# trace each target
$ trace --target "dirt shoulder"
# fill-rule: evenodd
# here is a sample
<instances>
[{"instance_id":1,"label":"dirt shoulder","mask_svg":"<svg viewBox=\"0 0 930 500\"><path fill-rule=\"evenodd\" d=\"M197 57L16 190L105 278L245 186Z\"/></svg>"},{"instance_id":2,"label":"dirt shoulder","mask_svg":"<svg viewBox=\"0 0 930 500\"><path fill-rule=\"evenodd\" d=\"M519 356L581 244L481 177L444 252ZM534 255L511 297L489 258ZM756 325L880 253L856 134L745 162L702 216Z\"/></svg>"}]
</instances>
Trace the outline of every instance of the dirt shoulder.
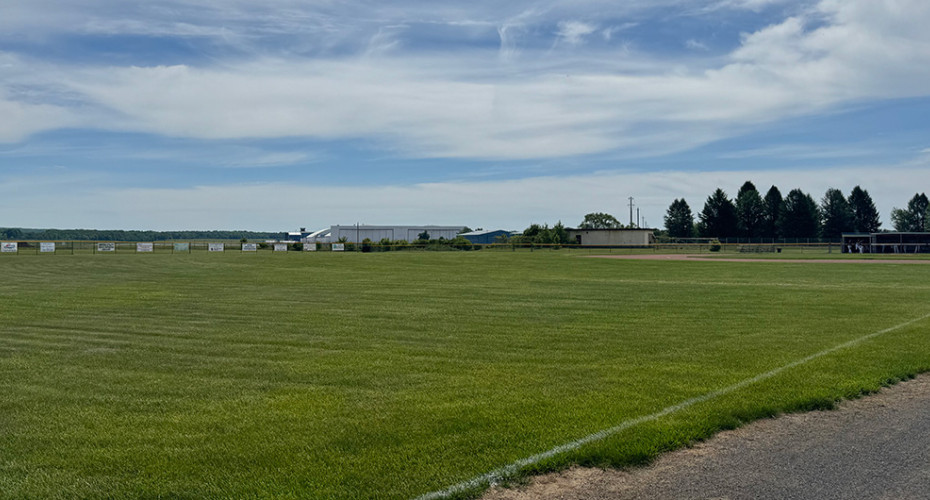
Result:
<instances>
[{"instance_id":1,"label":"dirt shoulder","mask_svg":"<svg viewBox=\"0 0 930 500\"><path fill-rule=\"evenodd\" d=\"M786 415L753 423L733 431L726 431L694 447L663 455L651 466L627 470L576 468L535 478L525 487L514 489L493 488L484 495L483 500L564 499L752 499L765 498L822 499L826 498L847 499L930 498L930 404L930 375L923 375L914 380L898 384L868 397L841 403L837 410Z\"/></svg>"},{"instance_id":2,"label":"dirt shoulder","mask_svg":"<svg viewBox=\"0 0 930 500\"><path fill-rule=\"evenodd\" d=\"M724 262L757 262L780 263L813 263L836 264L930 264L930 259L869 259L857 258L835 259L769 258L732 258L715 256L704 254L632 254L628 255L594 255L586 257L593 258L602 258L624 260L648 260L681 261Z\"/></svg>"}]
</instances>

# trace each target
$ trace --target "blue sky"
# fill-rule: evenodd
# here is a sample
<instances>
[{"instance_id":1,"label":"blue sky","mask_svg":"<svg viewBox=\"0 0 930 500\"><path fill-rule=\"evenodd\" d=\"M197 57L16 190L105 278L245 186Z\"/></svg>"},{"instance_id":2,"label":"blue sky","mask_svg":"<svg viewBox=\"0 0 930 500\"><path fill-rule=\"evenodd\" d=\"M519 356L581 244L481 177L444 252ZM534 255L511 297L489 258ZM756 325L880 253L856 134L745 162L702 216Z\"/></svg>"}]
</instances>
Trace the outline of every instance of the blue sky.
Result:
<instances>
[{"instance_id":1,"label":"blue sky","mask_svg":"<svg viewBox=\"0 0 930 500\"><path fill-rule=\"evenodd\" d=\"M774 183L785 193L797 186L818 198L831 186L847 192L857 184L871 192L888 227L891 207L902 207L913 194L930 188L930 3L920 0L673 0L489 2L230 0L117 1L113 0L0 0L0 226L147 229L228 229L283 230L339 224L461 224L473 227L521 229L532 223L579 223L585 213L603 210L625 220L631 195L648 225L658 227L671 200L684 196L696 213L718 185L733 196L746 179L764 191Z\"/></svg>"}]
</instances>

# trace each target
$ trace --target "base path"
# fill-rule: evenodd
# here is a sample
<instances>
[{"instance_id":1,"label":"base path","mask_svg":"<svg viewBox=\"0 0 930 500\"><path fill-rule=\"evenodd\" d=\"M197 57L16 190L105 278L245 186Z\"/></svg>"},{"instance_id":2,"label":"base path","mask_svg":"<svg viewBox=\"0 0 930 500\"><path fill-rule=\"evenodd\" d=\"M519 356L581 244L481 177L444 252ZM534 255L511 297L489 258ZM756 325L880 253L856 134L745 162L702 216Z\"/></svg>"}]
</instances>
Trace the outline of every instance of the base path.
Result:
<instances>
[{"instance_id":1,"label":"base path","mask_svg":"<svg viewBox=\"0 0 930 500\"><path fill-rule=\"evenodd\" d=\"M896 259L877 259L859 258L837 259L790 259L768 258L731 258L711 256L706 254L633 254L629 255L598 255L586 256L592 258L601 258L627 260L648 260L681 261L722 262L759 262L782 263L823 263L864 264L930 264L930 259L916 259L912 260Z\"/></svg>"},{"instance_id":2,"label":"base path","mask_svg":"<svg viewBox=\"0 0 930 500\"><path fill-rule=\"evenodd\" d=\"M528 486L511 490L494 487L485 494L484 500L548 499L649 499L664 498L687 499L900 499L930 498L930 375L923 375L912 381L902 383L865 398L842 403L837 410L795 414L759 421L733 431L726 431L694 447L663 455L651 466L628 470L610 470L577 468L532 479Z\"/></svg>"}]
</instances>

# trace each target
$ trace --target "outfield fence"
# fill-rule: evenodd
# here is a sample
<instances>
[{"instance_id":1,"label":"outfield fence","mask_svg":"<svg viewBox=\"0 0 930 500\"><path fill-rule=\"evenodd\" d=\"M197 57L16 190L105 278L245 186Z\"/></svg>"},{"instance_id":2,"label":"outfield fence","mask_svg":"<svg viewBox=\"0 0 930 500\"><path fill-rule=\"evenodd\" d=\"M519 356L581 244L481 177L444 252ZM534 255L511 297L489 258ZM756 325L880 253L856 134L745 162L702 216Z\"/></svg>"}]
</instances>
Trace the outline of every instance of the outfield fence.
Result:
<instances>
[{"instance_id":1,"label":"outfield fence","mask_svg":"<svg viewBox=\"0 0 930 500\"><path fill-rule=\"evenodd\" d=\"M649 245L594 245L527 243L466 244L441 241L384 244L343 242L339 243L299 243L289 242L267 243L255 243L228 241L167 241L145 242L109 241L20 241L0 241L0 255L35 254L176 254L236 252L234 253L274 253L353 252L370 253L408 251L546 251L597 253L728 253L842 253L841 245L833 242L820 242L740 243L718 242L656 243ZM930 251L930 246L922 251Z\"/></svg>"}]
</instances>

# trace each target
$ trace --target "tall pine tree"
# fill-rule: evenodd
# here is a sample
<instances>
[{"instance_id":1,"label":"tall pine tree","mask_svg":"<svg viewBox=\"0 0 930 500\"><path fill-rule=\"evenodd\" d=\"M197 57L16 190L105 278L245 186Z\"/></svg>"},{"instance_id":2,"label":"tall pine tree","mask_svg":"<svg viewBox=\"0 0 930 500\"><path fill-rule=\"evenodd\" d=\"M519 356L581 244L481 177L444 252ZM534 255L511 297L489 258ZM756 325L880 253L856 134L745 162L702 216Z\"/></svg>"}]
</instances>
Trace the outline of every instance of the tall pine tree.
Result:
<instances>
[{"instance_id":1,"label":"tall pine tree","mask_svg":"<svg viewBox=\"0 0 930 500\"><path fill-rule=\"evenodd\" d=\"M767 238L779 238L778 223L784 201L782 195L777 187L773 185L765 195L764 200L763 215L760 236Z\"/></svg>"},{"instance_id":2,"label":"tall pine tree","mask_svg":"<svg viewBox=\"0 0 930 500\"><path fill-rule=\"evenodd\" d=\"M817 238L820 232L820 221L819 208L813 198L799 189L792 189L785 198L778 221L779 234L784 238Z\"/></svg>"},{"instance_id":3,"label":"tall pine tree","mask_svg":"<svg viewBox=\"0 0 930 500\"><path fill-rule=\"evenodd\" d=\"M700 236L705 237L727 238L732 237L737 235L737 228L736 209L733 203L722 189L718 188L713 194L709 196L699 217L698 229Z\"/></svg>"},{"instance_id":4,"label":"tall pine tree","mask_svg":"<svg viewBox=\"0 0 930 500\"><path fill-rule=\"evenodd\" d=\"M693 214L687 202L683 199L675 199L669 207L664 218L665 227L668 232L669 236L677 238L687 238L693 236L694 226Z\"/></svg>"},{"instance_id":5,"label":"tall pine tree","mask_svg":"<svg viewBox=\"0 0 930 500\"><path fill-rule=\"evenodd\" d=\"M765 206L762 198L755 186L750 181L746 181L740 189L736 199L736 207L739 235L751 238L760 236L763 231L763 226L765 211Z\"/></svg>"},{"instance_id":6,"label":"tall pine tree","mask_svg":"<svg viewBox=\"0 0 930 500\"><path fill-rule=\"evenodd\" d=\"M863 190L858 184L852 190L849 196L848 201L852 215L852 225L853 231L863 233L871 233L878 232L881 226L879 214L875 205L867 190Z\"/></svg>"},{"instance_id":7,"label":"tall pine tree","mask_svg":"<svg viewBox=\"0 0 930 500\"><path fill-rule=\"evenodd\" d=\"M826 192L821 201L820 209L821 219L821 233L823 238L830 239L835 239L841 237L842 233L853 231L853 215L848 202L846 198L839 189L830 188Z\"/></svg>"}]
</instances>

